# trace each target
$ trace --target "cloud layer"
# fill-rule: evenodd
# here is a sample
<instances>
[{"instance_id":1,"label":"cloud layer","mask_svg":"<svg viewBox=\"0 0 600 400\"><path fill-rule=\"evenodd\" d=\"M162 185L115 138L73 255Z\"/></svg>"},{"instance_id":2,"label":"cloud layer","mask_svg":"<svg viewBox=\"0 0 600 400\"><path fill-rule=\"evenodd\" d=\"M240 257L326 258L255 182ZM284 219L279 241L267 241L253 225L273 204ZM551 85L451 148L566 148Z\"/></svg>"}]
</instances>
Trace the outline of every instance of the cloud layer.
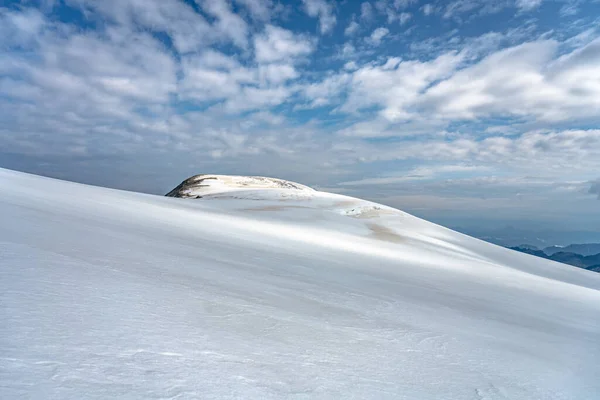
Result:
<instances>
[{"instance_id":1,"label":"cloud layer","mask_svg":"<svg viewBox=\"0 0 600 400\"><path fill-rule=\"evenodd\" d=\"M281 176L365 197L386 201L419 194L417 184L432 188L428 195L445 199L475 195L472 188L483 187L501 202L535 180L547 195L584 202L598 196L596 176L600 168L600 41L594 18L585 17L585 4L565 2L555 13L560 22L549 28L540 11L554 9L542 1L503 1L495 3L473 0L428 3L412 0L364 2L346 6L327 0L305 0L297 4L264 0L159 1L69 0L62 2L28 2L0 8L0 35L3 39L0 61L0 157L37 173L47 168L68 179L75 162L90 169L112 168L106 161L117 156L132 176L157 163L179 178L203 168L228 173L257 173ZM500 12L513 14L502 29L474 33L462 28L473 21L496 17ZM156 193L165 189L148 182L143 187ZM452 193L443 182L452 182L456 190ZM112 185L127 188L126 179ZM110 175L99 180L110 185ZM448 29L430 27L433 22Z\"/></svg>"}]
</instances>

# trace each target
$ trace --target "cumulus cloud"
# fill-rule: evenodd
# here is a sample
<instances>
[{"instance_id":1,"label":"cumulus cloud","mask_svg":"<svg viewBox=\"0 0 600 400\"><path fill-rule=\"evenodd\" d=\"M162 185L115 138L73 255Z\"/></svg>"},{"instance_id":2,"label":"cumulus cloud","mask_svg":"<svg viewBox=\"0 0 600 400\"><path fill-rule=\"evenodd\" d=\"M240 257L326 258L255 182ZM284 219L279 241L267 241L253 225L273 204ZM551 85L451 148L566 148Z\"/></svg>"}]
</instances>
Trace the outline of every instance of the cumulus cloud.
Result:
<instances>
[{"instance_id":1,"label":"cumulus cloud","mask_svg":"<svg viewBox=\"0 0 600 400\"><path fill-rule=\"evenodd\" d=\"M289 80L293 80L299 76L298 72L293 65L282 63L277 64L258 65L258 71L259 78L262 83L279 84L283 83Z\"/></svg>"},{"instance_id":2,"label":"cumulus cloud","mask_svg":"<svg viewBox=\"0 0 600 400\"><path fill-rule=\"evenodd\" d=\"M392 57L380 65L370 64L355 70L346 102L340 106L340 111L353 112L378 105L382 116L391 121L407 121L425 116L430 119L451 121L498 117L513 117L523 121L553 122L585 120L596 117L600 112L600 77L593 72L600 68L600 39L596 39L568 53L558 55L559 43L553 40L541 40L496 51L474 63L469 62L472 50L467 48L460 52L447 52L430 61L401 60ZM388 32L386 28L377 28L367 40L372 45L378 45Z\"/></svg>"},{"instance_id":3,"label":"cumulus cloud","mask_svg":"<svg viewBox=\"0 0 600 400\"><path fill-rule=\"evenodd\" d=\"M407 23L412 17L412 15L411 13L403 12L398 16L401 25L403 25Z\"/></svg>"},{"instance_id":4,"label":"cumulus cloud","mask_svg":"<svg viewBox=\"0 0 600 400\"><path fill-rule=\"evenodd\" d=\"M373 20L374 16L374 13L372 5L368 2L363 2L361 5L361 11L360 18L365 21L369 21Z\"/></svg>"},{"instance_id":5,"label":"cumulus cloud","mask_svg":"<svg viewBox=\"0 0 600 400\"><path fill-rule=\"evenodd\" d=\"M219 29L214 29L206 19L189 5L177 0L150 0L142 2L135 0L66 0L67 4L79 9L86 15L96 15L104 18L109 22L119 25L131 31L138 29L150 30L165 33L170 37L177 51L182 53L195 51L217 42L228 42L234 37L238 44L243 44L244 40L235 27L228 27L223 23L219 22ZM219 21L228 14L220 8L224 8L217 2L213 13L221 12L221 17L217 17ZM227 37L221 35L225 30ZM245 30L243 22L241 29Z\"/></svg>"},{"instance_id":6,"label":"cumulus cloud","mask_svg":"<svg viewBox=\"0 0 600 400\"><path fill-rule=\"evenodd\" d=\"M476 64L458 72L450 78L439 83L428 89L420 100L420 105L447 118L471 119L495 115L502 116L513 116L550 121L568 120L595 116L600 110L600 79L591 72L600 67L600 40L596 40L583 47L557 58L558 43L551 40L542 40L504 49L493 54Z\"/></svg>"},{"instance_id":7,"label":"cumulus cloud","mask_svg":"<svg viewBox=\"0 0 600 400\"><path fill-rule=\"evenodd\" d=\"M351 36L355 34L360 28L360 26L356 21L352 20L345 29L343 33L347 36Z\"/></svg>"},{"instance_id":8,"label":"cumulus cloud","mask_svg":"<svg viewBox=\"0 0 600 400\"><path fill-rule=\"evenodd\" d=\"M457 66L462 60L464 56L452 52L441 56L429 62L405 61L395 58L388 59L386 63L378 66L370 65L364 66L353 73L352 84L347 100L339 110L347 112L354 112L373 106L383 106L382 113L389 120L405 120L416 117L410 109L420 97L423 90L436 80L446 77L455 70Z\"/></svg>"},{"instance_id":9,"label":"cumulus cloud","mask_svg":"<svg viewBox=\"0 0 600 400\"><path fill-rule=\"evenodd\" d=\"M383 38L389 34L389 30L384 27L380 27L375 29L367 39L367 42L374 46L379 46L381 43Z\"/></svg>"},{"instance_id":10,"label":"cumulus cloud","mask_svg":"<svg viewBox=\"0 0 600 400\"><path fill-rule=\"evenodd\" d=\"M104 14L108 22L104 28L95 30L79 30L60 22L50 20L37 10L0 10L0 33L7 38L0 66L1 147L28 154L59 154L90 155L100 153L121 154L144 148L195 150L201 148L221 156L240 152L242 147L227 151L242 137L249 154L271 148L273 144L256 137L249 139L244 129L235 129L236 121L225 127L223 113L246 113L262 108L262 118L247 116L242 122L262 131L262 139L268 135L265 125L281 119L265 119L267 109L285 102L297 89L287 86L288 81L298 79L299 73L294 64L313 50L312 40L270 24L254 38L256 64L241 63L237 56L210 49L209 44L225 41L242 46L248 33L239 36L225 25L239 22L228 3L211 3L206 10L215 16L212 33L202 38L196 37L197 31L186 31L186 21L207 23L201 15L179 2L172 3L173 9L164 8L160 2L148 2L146 12L136 9L137 3L126 1L114 4L120 12L93 1L80 4L84 9ZM173 50L147 30L134 28L133 24L152 27L155 32L164 32L172 38ZM191 110L182 112L179 104Z\"/></svg>"},{"instance_id":11,"label":"cumulus cloud","mask_svg":"<svg viewBox=\"0 0 600 400\"><path fill-rule=\"evenodd\" d=\"M47 91L57 91L57 96L64 92L67 96L77 93L85 93L92 100L103 94L117 103L122 97L151 102L166 101L170 92L175 91L175 74L176 66L172 57L166 53L160 44L147 34L130 32L122 29L109 29L105 34L91 33L76 33L66 37L50 27L37 37L34 46L43 55L35 63L27 59L25 54L12 53L3 64L4 73L9 77L19 75L29 82ZM109 100L104 105L113 104ZM103 104L97 104L101 110Z\"/></svg>"},{"instance_id":12,"label":"cumulus cloud","mask_svg":"<svg viewBox=\"0 0 600 400\"><path fill-rule=\"evenodd\" d=\"M202 6L205 11L216 19L214 27L226 37L230 38L233 43L242 48L247 48L247 43L248 27L245 21L239 16L233 13L230 4L225 0L206 0L201 2Z\"/></svg>"},{"instance_id":13,"label":"cumulus cloud","mask_svg":"<svg viewBox=\"0 0 600 400\"><path fill-rule=\"evenodd\" d=\"M303 35L296 35L291 31L272 25L267 25L263 34L255 37L254 45L256 53L256 58L258 62L269 62L285 60L307 55L313 51L313 42Z\"/></svg>"},{"instance_id":14,"label":"cumulus cloud","mask_svg":"<svg viewBox=\"0 0 600 400\"><path fill-rule=\"evenodd\" d=\"M275 8L272 0L235 0L236 3L246 7L252 17L260 21L267 21L271 19L272 13L274 8Z\"/></svg>"},{"instance_id":15,"label":"cumulus cloud","mask_svg":"<svg viewBox=\"0 0 600 400\"><path fill-rule=\"evenodd\" d=\"M234 58L213 50L209 50L197 55L192 55L184 56L181 61L181 69L183 73L183 78L179 84L179 94L184 99L193 99L202 102L209 102L222 100L239 95L243 84L256 83L257 78L253 70L244 67Z\"/></svg>"},{"instance_id":16,"label":"cumulus cloud","mask_svg":"<svg viewBox=\"0 0 600 400\"><path fill-rule=\"evenodd\" d=\"M333 75L319 82L314 82L304 86L302 90L303 97L310 102L303 107L306 108L314 108L339 103L342 94L346 88L350 81L351 77L350 73L345 73L341 74ZM356 68L355 63L347 63L346 65L349 70Z\"/></svg>"},{"instance_id":17,"label":"cumulus cloud","mask_svg":"<svg viewBox=\"0 0 600 400\"><path fill-rule=\"evenodd\" d=\"M27 9L22 12L13 12L6 10L0 9L0 20L2 23L0 26L0 35L10 43L23 46L34 45L37 38L40 33L44 28L47 22L44 16L40 11L33 9Z\"/></svg>"},{"instance_id":18,"label":"cumulus cloud","mask_svg":"<svg viewBox=\"0 0 600 400\"><path fill-rule=\"evenodd\" d=\"M313 17L317 17L319 20L319 28L321 33L324 34L330 32L336 24L337 20L334 14L333 5L325 0L303 0L306 12L309 16Z\"/></svg>"},{"instance_id":19,"label":"cumulus cloud","mask_svg":"<svg viewBox=\"0 0 600 400\"><path fill-rule=\"evenodd\" d=\"M433 5L431 4L426 4L422 6L421 9L424 15L428 16L434 13L435 11L435 9Z\"/></svg>"},{"instance_id":20,"label":"cumulus cloud","mask_svg":"<svg viewBox=\"0 0 600 400\"><path fill-rule=\"evenodd\" d=\"M344 64L344 69L347 70L352 71L358 69L356 62L352 61L350 61Z\"/></svg>"},{"instance_id":21,"label":"cumulus cloud","mask_svg":"<svg viewBox=\"0 0 600 400\"><path fill-rule=\"evenodd\" d=\"M244 66L235 58L213 50L203 52L199 55L186 56L182 58L182 69L184 78L179 85L181 97L206 102L223 102L221 109L229 113L238 113L278 105L284 102L295 93L296 89L286 86L286 83L299 77L299 73L294 64L313 50L313 44L309 39L301 35L296 35L290 31L273 25L267 25L262 33L255 36L254 43L257 65L254 67Z\"/></svg>"}]
</instances>

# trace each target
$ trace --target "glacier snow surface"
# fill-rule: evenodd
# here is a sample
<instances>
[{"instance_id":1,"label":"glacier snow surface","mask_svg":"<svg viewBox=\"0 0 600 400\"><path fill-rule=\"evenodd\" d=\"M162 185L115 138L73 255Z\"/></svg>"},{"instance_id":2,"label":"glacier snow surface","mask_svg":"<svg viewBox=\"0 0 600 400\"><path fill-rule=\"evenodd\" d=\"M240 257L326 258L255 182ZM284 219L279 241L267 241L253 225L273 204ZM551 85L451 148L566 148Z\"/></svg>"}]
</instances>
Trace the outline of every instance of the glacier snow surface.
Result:
<instances>
[{"instance_id":1,"label":"glacier snow surface","mask_svg":"<svg viewBox=\"0 0 600 400\"><path fill-rule=\"evenodd\" d=\"M338 195L277 190L243 190L192 200L146 195L76 184L0 169L0 399L235 399L323 398L348 399L600 399L600 380L596 377L600 358L600 275L493 246L384 206Z\"/></svg>"}]
</instances>

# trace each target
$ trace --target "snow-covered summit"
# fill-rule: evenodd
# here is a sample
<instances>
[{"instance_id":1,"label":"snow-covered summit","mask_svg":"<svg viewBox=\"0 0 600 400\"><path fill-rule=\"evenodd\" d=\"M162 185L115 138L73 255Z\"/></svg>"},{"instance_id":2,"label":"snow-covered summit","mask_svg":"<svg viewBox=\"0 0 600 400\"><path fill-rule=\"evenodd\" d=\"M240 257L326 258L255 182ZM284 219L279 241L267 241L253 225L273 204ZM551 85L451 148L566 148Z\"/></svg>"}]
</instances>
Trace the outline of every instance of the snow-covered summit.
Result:
<instances>
[{"instance_id":1,"label":"snow-covered summit","mask_svg":"<svg viewBox=\"0 0 600 400\"><path fill-rule=\"evenodd\" d=\"M600 391L597 369L600 352L600 275L485 243L396 210L363 200L311 190L276 188L223 191L223 186L197 201L119 191L61 181L0 169L0 398L97 399L200 399L367 399L566 400L595 399Z\"/></svg>"},{"instance_id":2,"label":"snow-covered summit","mask_svg":"<svg viewBox=\"0 0 600 400\"><path fill-rule=\"evenodd\" d=\"M326 192L319 191L298 183L274 178L249 176L209 175L197 175L185 180L165 196L172 197L212 200L249 200L260 201L253 205L254 209L263 209L271 211L296 209L300 208L316 210L360 218L372 218L394 214L398 215L405 214L396 209L372 202L352 197ZM220 207L227 207L227 203L221 203Z\"/></svg>"},{"instance_id":3,"label":"snow-covered summit","mask_svg":"<svg viewBox=\"0 0 600 400\"><path fill-rule=\"evenodd\" d=\"M202 174L193 176L185 180L165 196L171 197L192 198L199 198L211 194L229 192L248 190L275 189L308 192L315 191L310 187L282 179L254 176L213 175L207 174Z\"/></svg>"}]
</instances>

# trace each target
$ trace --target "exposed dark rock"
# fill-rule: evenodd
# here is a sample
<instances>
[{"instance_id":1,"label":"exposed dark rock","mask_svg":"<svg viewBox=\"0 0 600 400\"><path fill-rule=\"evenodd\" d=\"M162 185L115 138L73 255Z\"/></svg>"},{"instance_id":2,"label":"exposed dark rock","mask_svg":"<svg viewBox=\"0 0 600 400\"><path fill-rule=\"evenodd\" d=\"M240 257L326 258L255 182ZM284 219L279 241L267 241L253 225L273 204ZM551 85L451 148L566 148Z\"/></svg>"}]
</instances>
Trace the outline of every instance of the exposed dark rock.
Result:
<instances>
[{"instance_id":1,"label":"exposed dark rock","mask_svg":"<svg viewBox=\"0 0 600 400\"><path fill-rule=\"evenodd\" d=\"M167 194L168 197L195 198L201 198L206 194L214 193L216 191L210 190L213 186L218 192L220 187L224 187L235 190L258 189L284 189L308 191L313 191L313 189L304 185L280 179L256 176L237 176L200 174L193 176L185 180ZM215 181L219 181L215 186L210 184ZM206 188L206 190L201 189Z\"/></svg>"}]
</instances>

